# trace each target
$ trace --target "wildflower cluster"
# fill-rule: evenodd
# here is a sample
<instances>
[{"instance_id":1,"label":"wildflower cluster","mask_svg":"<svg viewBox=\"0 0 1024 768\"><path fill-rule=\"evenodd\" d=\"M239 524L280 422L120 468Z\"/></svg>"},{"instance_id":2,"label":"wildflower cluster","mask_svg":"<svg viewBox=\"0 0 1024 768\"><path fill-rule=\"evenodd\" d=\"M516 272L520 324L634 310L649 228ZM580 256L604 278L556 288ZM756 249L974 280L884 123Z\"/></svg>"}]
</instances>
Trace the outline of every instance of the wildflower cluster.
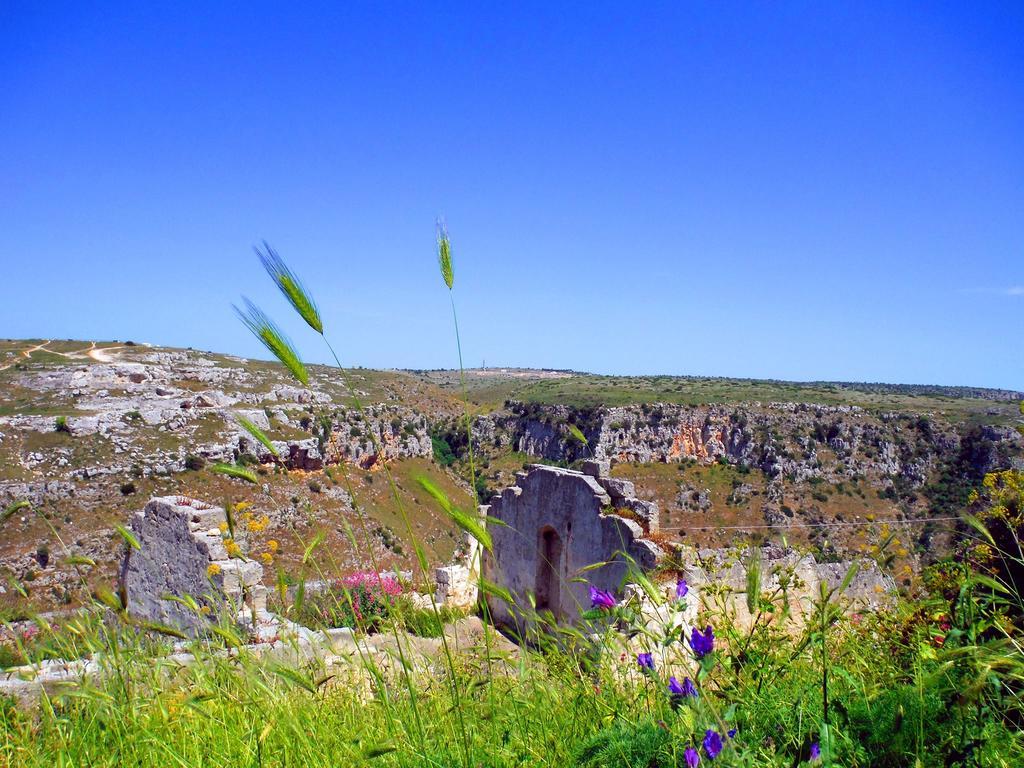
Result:
<instances>
[{"instance_id":1,"label":"wildflower cluster","mask_svg":"<svg viewBox=\"0 0 1024 768\"><path fill-rule=\"evenodd\" d=\"M358 627L366 631L374 630L391 614L397 598L403 594L403 587L393 576L383 575L372 572L357 572L332 582L328 593L316 599L316 609L320 620L329 625Z\"/></svg>"},{"instance_id":2,"label":"wildflower cluster","mask_svg":"<svg viewBox=\"0 0 1024 768\"><path fill-rule=\"evenodd\" d=\"M245 559L248 555L258 560L265 566L273 565L276 556L280 549L279 542L272 539L267 541L262 548L254 545L254 539L267 531L271 523L270 518L265 514L257 515L252 509L252 502L242 501L231 505L229 512L234 525L224 520L218 526L228 557L236 559Z\"/></svg>"},{"instance_id":3,"label":"wildflower cluster","mask_svg":"<svg viewBox=\"0 0 1024 768\"><path fill-rule=\"evenodd\" d=\"M660 670L653 651L644 651L636 654L636 666L640 673L655 682L657 689L664 692L671 710L678 712L687 702L696 708L700 697L698 683L709 675L715 664L715 635L713 627L707 624L703 629L693 627L687 635L683 630L682 615L687 607L686 599L689 594L689 586L685 579L679 578L671 592L668 607L669 619L661 636L647 637L652 646L662 649L662 655L667 654L671 647L681 645L692 660L693 670L688 674L681 675L671 674L671 669ZM591 609L587 614L590 618L613 617L627 633L644 637L650 635L650 623L637 613L631 612L609 591L590 585L589 590ZM736 734L736 729L729 729L724 737L715 727L705 728L702 737L697 733L692 736L695 742L686 746L683 757L688 768L695 768L703 758L710 761L715 760ZM692 709L685 719L694 725L702 719L713 724L721 722L709 707Z\"/></svg>"}]
</instances>

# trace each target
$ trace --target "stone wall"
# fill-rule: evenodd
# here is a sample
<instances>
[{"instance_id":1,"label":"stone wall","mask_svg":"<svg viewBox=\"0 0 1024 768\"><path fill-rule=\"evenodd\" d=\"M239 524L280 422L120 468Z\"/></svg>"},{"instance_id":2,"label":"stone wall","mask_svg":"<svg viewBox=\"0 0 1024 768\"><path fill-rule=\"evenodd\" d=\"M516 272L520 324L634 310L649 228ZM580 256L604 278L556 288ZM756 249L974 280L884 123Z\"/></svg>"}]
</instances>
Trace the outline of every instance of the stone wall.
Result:
<instances>
[{"instance_id":1,"label":"stone wall","mask_svg":"<svg viewBox=\"0 0 1024 768\"><path fill-rule=\"evenodd\" d=\"M856 566L856 571L846 589L834 596L833 600L842 600L844 609L853 612L871 612L889 604L896 589L895 580L885 574L874 561L868 559L826 563L818 563L812 555L772 545L758 549L761 595L788 599L790 615L784 620L796 628L802 627L806 619L813 611L823 583L828 591L839 588L851 566ZM684 549L680 558L687 563L683 573L702 609L714 614L724 610L733 616L738 626L747 628L754 620L747 606L747 573L751 555L751 550L704 549L697 551Z\"/></svg>"},{"instance_id":2,"label":"stone wall","mask_svg":"<svg viewBox=\"0 0 1024 768\"><path fill-rule=\"evenodd\" d=\"M607 465L592 462L587 465L587 473L536 464L517 474L517 483L494 498L484 512L503 524L487 526L493 541L493 553L484 553L483 565L485 578L512 593L514 605L490 595L487 600L492 616L497 623L520 625L534 596L539 610L550 610L558 619L571 624L590 606L588 585L617 592L628 567L623 551L644 569L652 568L663 553L655 543L645 538L644 522L657 521L657 506L632 497L632 484L606 477ZM590 571L584 569L599 563L607 563ZM578 581L585 574L586 584Z\"/></svg>"},{"instance_id":3,"label":"stone wall","mask_svg":"<svg viewBox=\"0 0 1024 768\"><path fill-rule=\"evenodd\" d=\"M130 520L130 530L139 543L139 549L129 548L122 569L122 588L129 614L142 620L155 622L175 628L193 636L202 632L208 622L226 610L237 612L245 605L255 613L265 612L266 591L262 584L263 568L255 561L229 556L220 527L226 520L225 510L180 495L154 498ZM191 597L204 609L200 614L176 600L167 599L172 596L180 598Z\"/></svg>"}]
</instances>

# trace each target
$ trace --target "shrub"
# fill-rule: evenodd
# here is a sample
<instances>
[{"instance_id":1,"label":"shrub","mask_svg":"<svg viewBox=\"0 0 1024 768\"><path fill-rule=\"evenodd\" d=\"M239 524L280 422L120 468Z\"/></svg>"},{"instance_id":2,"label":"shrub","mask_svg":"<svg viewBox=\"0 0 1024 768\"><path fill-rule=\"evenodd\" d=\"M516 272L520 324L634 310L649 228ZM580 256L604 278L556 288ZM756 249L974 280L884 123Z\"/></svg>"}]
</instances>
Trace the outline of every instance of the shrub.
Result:
<instances>
[{"instance_id":1,"label":"shrub","mask_svg":"<svg viewBox=\"0 0 1024 768\"><path fill-rule=\"evenodd\" d=\"M202 457L190 454L186 458L184 464L186 470L193 471L198 471L203 469L206 463Z\"/></svg>"},{"instance_id":2,"label":"shrub","mask_svg":"<svg viewBox=\"0 0 1024 768\"><path fill-rule=\"evenodd\" d=\"M431 436L434 460L443 467L449 467L456 461L456 457L447 441L442 437Z\"/></svg>"},{"instance_id":3,"label":"shrub","mask_svg":"<svg viewBox=\"0 0 1024 768\"><path fill-rule=\"evenodd\" d=\"M307 595L298 618L299 621L313 627L353 627L365 632L376 631L390 615L396 598L403 593L401 586L394 577L386 576L382 577L372 572L358 572L332 582L328 588L313 595Z\"/></svg>"},{"instance_id":4,"label":"shrub","mask_svg":"<svg viewBox=\"0 0 1024 768\"><path fill-rule=\"evenodd\" d=\"M59 416L55 418L54 431L59 432L70 434L70 429L68 425L66 416Z\"/></svg>"},{"instance_id":5,"label":"shrub","mask_svg":"<svg viewBox=\"0 0 1024 768\"><path fill-rule=\"evenodd\" d=\"M657 768L661 766L669 767L671 757L666 748L672 733L656 724L648 721L635 726L621 723L599 732L584 742L577 752L575 764L581 768Z\"/></svg>"},{"instance_id":6,"label":"shrub","mask_svg":"<svg viewBox=\"0 0 1024 768\"><path fill-rule=\"evenodd\" d=\"M136 493L137 489L135 483L131 481L120 484L120 492L124 495L130 495Z\"/></svg>"},{"instance_id":7,"label":"shrub","mask_svg":"<svg viewBox=\"0 0 1024 768\"><path fill-rule=\"evenodd\" d=\"M468 611L444 605L439 606L436 613L432 607L424 608L417 608L407 596L399 596L395 601L392 607L392 615L403 630L418 637L437 638L443 634L445 625L452 623L468 615Z\"/></svg>"},{"instance_id":8,"label":"shrub","mask_svg":"<svg viewBox=\"0 0 1024 768\"><path fill-rule=\"evenodd\" d=\"M0 643L0 669L18 666L26 664L27 660L17 647L4 643Z\"/></svg>"},{"instance_id":9,"label":"shrub","mask_svg":"<svg viewBox=\"0 0 1024 768\"><path fill-rule=\"evenodd\" d=\"M478 501L480 503L484 503L493 495L493 491L489 487L486 479L481 473L477 473L475 477L474 484Z\"/></svg>"}]
</instances>

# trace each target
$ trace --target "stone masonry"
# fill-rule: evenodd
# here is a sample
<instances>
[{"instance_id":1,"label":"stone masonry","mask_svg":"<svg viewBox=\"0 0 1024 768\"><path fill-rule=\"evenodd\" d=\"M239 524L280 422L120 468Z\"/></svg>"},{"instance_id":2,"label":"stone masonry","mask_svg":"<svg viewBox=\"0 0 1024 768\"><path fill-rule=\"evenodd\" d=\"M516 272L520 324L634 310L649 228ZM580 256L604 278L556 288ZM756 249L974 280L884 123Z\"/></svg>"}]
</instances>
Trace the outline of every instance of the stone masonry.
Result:
<instances>
[{"instance_id":1,"label":"stone masonry","mask_svg":"<svg viewBox=\"0 0 1024 768\"><path fill-rule=\"evenodd\" d=\"M548 610L562 622L573 623L590 606L588 585L617 592L628 569L627 554L642 569L651 569L663 553L657 544L644 537L657 526L657 505L634 498L632 483L607 477L608 463L587 461L584 472L533 464L525 471L517 473L517 484L504 490L483 511L503 524L488 526L493 542L493 554L485 553L483 564L485 578L509 591L514 599L514 605L490 595L487 600L493 619L500 624L520 626L531 595L540 611ZM604 563L588 572L586 567Z\"/></svg>"}]
</instances>

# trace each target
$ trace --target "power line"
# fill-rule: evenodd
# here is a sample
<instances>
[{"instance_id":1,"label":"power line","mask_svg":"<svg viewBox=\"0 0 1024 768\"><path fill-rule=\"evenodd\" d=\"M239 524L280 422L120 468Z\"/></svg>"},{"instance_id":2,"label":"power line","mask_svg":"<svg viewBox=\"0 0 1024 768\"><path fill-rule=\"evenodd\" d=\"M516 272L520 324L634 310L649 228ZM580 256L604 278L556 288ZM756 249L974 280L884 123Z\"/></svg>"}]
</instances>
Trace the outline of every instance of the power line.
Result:
<instances>
[{"instance_id":1,"label":"power line","mask_svg":"<svg viewBox=\"0 0 1024 768\"><path fill-rule=\"evenodd\" d=\"M682 530L693 531L704 530L708 531L733 530L806 528L825 528L851 526L889 525L906 525L948 521L958 521L962 518L954 516L955 517L940 517L900 520L858 521L822 523L795 523L788 525L748 525L726 526L681 526Z\"/></svg>"}]
</instances>

